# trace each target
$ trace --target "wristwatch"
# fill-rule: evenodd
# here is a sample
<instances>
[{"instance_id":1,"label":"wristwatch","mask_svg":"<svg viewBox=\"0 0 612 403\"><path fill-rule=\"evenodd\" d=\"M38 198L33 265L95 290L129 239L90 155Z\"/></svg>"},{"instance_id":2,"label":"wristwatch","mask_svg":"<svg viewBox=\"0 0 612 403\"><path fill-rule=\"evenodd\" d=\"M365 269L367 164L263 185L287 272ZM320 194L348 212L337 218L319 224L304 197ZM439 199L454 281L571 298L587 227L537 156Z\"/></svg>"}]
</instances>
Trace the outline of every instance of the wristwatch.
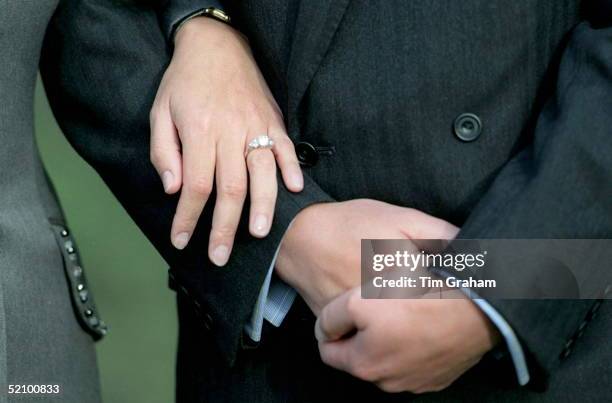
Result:
<instances>
[{"instance_id":1,"label":"wristwatch","mask_svg":"<svg viewBox=\"0 0 612 403\"><path fill-rule=\"evenodd\" d=\"M205 16L215 19L228 24L232 21L231 20L230 16L223 10L215 7L209 7L204 10L202 15Z\"/></svg>"},{"instance_id":2,"label":"wristwatch","mask_svg":"<svg viewBox=\"0 0 612 403\"><path fill-rule=\"evenodd\" d=\"M174 28L173 39L184 24L194 18L199 17L208 17L227 24L231 24L231 19L229 15L223 10L219 8L215 7L208 7L198 11L190 15L185 18Z\"/></svg>"}]
</instances>

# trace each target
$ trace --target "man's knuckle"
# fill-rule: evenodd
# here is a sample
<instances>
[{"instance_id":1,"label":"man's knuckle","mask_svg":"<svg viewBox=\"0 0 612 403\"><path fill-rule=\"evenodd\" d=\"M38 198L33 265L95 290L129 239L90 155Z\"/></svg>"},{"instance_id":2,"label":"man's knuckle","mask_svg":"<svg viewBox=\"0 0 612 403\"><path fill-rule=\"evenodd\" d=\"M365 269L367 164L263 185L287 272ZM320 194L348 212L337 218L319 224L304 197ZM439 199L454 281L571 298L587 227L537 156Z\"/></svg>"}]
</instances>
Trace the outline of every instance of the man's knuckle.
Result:
<instances>
[{"instance_id":1,"label":"man's knuckle","mask_svg":"<svg viewBox=\"0 0 612 403\"><path fill-rule=\"evenodd\" d=\"M328 331L329 327L330 319L329 309L325 306L321 311L319 315L320 329L323 334L325 337L329 337Z\"/></svg>"},{"instance_id":2,"label":"man's knuckle","mask_svg":"<svg viewBox=\"0 0 612 403\"><path fill-rule=\"evenodd\" d=\"M410 392L417 395L427 393L434 390L432 390L423 386L418 386L410 389Z\"/></svg>"},{"instance_id":3,"label":"man's knuckle","mask_svg":"<svg viewBox=\"0 0 612 403\"><path fill-rule=\"evenodd\" d=\"M402 389L397 382L393 381L386 380L384 381L378 382L377 385L381 390L387 393L398 393L402 391Z\"/></svg>"},{"instance_id":4,"label":"man's knuckle","mask_svg":"<svg viewBox=\"0 0 612 403\"><path fill-rule=\"evenodd\" d=\"M332 353L328 350L321 350L320 352L320 356L323 363L329 366L332 366L334 362L333 360Z\"/></svg>"},{"instance_id":5,"label":"man's knuckle","mask_svg":"<svg viewBox=\"0 0 612 403\"><path fill-rule=\"evenodd\" d=\"M378 378L376 370L371 364L367 363L360 362L355 364L351 370L354 376L362 380L370 382L374 381Z\"/></svg>"},{"instance_id":6,"label":"man's knuckle","mask_svg":"<svg viewBox=\"0 0 612 403\"><path fill-rule=\"evenodd\" d=\"M423 392L439 392L445 389L451 385L453 381L442 381L444 382L437 383L430 386Z\"/></svg>"},{"instance_id":7,"label":"man's knuckle","mask_svg":"<svg viewBox=\"0 0 612 403\"><path fill-rule=\"evenodd\" d=\"M359 293L351 293L351 294L348 298L346 304L346 309L351 318L355 318L358 314L359 315L362 308L361 303L362 305L362 301L361 296Z\"/></svg>"}]
</instances>

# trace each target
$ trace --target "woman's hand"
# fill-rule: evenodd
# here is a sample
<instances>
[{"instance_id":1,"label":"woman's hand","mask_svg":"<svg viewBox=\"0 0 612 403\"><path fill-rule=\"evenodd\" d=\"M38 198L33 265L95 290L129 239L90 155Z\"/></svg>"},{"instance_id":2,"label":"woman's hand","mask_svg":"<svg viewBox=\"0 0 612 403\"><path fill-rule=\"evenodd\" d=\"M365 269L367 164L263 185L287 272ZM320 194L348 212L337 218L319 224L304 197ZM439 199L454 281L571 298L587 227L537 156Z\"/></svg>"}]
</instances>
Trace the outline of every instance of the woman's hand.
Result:
<instances>
[{"instance_id":1,"label":"woman's hand","mask_svg":"<svg viewBox=\"0 0 612 403\"><path fill-rule=\"evenodd\" d=\"M250 211L249 226L252 236L263 237L269 233L277 194L276 161L281 171L283 180L289 190L297 192L303 189L303 179L293 145L286 133L281 112L257 66L246 41L234 28L209 18L199 17L185 23L176 36L173 58L162 80L150 115L151 127L151 160L162 180L165 191L169 194L181 193L171 232L171 241L178 250L186 247L215 183L217 193L208 250L211 262L222 267L229 258L247 191L247 176L250 183ZM248 142L261 135L268 135L275 143L273 149L258 149L247 153Z\"/></svg>"}]
</instances>

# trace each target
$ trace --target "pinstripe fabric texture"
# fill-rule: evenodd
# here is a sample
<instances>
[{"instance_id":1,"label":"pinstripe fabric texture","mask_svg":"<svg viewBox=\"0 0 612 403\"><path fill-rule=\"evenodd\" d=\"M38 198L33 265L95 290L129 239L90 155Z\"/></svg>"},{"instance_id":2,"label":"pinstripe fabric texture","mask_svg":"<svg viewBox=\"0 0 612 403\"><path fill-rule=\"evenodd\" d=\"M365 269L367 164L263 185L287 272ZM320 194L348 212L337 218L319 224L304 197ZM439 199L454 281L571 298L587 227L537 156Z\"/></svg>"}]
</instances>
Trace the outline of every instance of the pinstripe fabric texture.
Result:
<instances>
[{"instance_id":1,"label":"pinstripe fabric texture","mask_svg":"<svg viewBox=\"0 0 612 403\"><path fill-rule=\"evenodd\" d=\"M150 13L112 13L104 1L66 0L84 5L81 9L61 11L49 32L56 45L48 49L45 74L48 92L56 102L56 115L78 150L93 164L170 265L178 284L190 292L181 296L177 395L180 401L320 402L370 399L377 402L416 401L525 401L595 400L609 380L611 344L604 342L612 322L605 303L567 359L560 361L560 354L589 311L589 301L489 301L515 330L529 356L535 386L543 387L546 373L551 375L547 394L517 387L511 363L487 358L444 392L419 396L383 394L374 386L329 369L320 360L312 330L314 319L298 298L280 328L266 333L257 348L244 342L244 330L286 228L300 210L313 203L367 197L421 210L460 226L464 237L610 237L610 165L611 31L594 28L582 20L579 0L395 0L373 3L363 0L256 1L252 0L228 1L227 10L250 40L259 63L285 115L292 140L319 146L334 146L336 151L306 170L305 191L295 195L280 187L271 235L262 240L253 240L242 225L229 263L222 271L210 268L205 248L213 211L206 209L191 244L182 254L172 249L167 236L177 201L164 195L157 174L148 163L148 122L141 112L148 109L169 54L157 40L164 34L149 25ZM484 125L479 139L464 143L453 132L453 121L466 112L477 114ZM295 24L276 17L283 4L297 6ZM191 312L195 301L203 312L207 326ZM101 81L122 84L109 87L94 84ZM110 20L116 22L117 29L104 28ZM62 41L80 35L81 41ZM52 64L60 59L61 72Z\"/></svg>"}]
</instances>

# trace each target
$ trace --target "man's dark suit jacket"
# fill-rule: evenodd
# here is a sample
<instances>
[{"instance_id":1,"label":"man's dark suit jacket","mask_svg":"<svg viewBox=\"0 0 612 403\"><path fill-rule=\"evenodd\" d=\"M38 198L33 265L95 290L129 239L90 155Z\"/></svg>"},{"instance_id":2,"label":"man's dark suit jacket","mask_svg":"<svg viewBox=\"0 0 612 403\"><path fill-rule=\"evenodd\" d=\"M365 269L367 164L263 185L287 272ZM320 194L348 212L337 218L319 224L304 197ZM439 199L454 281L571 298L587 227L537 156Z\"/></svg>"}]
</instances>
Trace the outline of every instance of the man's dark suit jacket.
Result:
<instances>
[{"instance_id":1,"label":"man's dark suit jacket","mask_svg":"<svg viewBox=\"0 0 612 403\"><path fill-rule=\"evenodd\" d=\"M444 392L421 396L385 395L374 387L322 365L312 332L314 319L298 301L280 329L266 328L260 345L254 345L242 332L284 230L299 211L310 204L324 201L370 198L418 209L460 226L463 238L611 238L612 230L612 29L586 21L579 0L425 0L370 2L363 0L243 0L224 3L238 28L248 36L259 63L285 115L288 130L307 166L305 191L294 196L281 187L271 236L255 241L242 225L230 263L223 269L214 268L207 259L207 239L212 210L208 207L188 248L182 252L172 249L168 236L177 198L166 196L148 157L149 133L148 112L171 52L153 10L124 7L110 0L64 0L51 25L42 62L43 79L58 120L76 150L96 168L136 222L168 262L179 297L180 337L177 370L178 401L282 402L291 401L409 400L598 400L612 393L612 305L601 301L490 301L515 330L528 356L532 383L520 389L508 359L488 357ZM331 156L307 149L333 146ZM181 0L182 5L197 8L200 2Z\"/></svg>"}]
</instances>

